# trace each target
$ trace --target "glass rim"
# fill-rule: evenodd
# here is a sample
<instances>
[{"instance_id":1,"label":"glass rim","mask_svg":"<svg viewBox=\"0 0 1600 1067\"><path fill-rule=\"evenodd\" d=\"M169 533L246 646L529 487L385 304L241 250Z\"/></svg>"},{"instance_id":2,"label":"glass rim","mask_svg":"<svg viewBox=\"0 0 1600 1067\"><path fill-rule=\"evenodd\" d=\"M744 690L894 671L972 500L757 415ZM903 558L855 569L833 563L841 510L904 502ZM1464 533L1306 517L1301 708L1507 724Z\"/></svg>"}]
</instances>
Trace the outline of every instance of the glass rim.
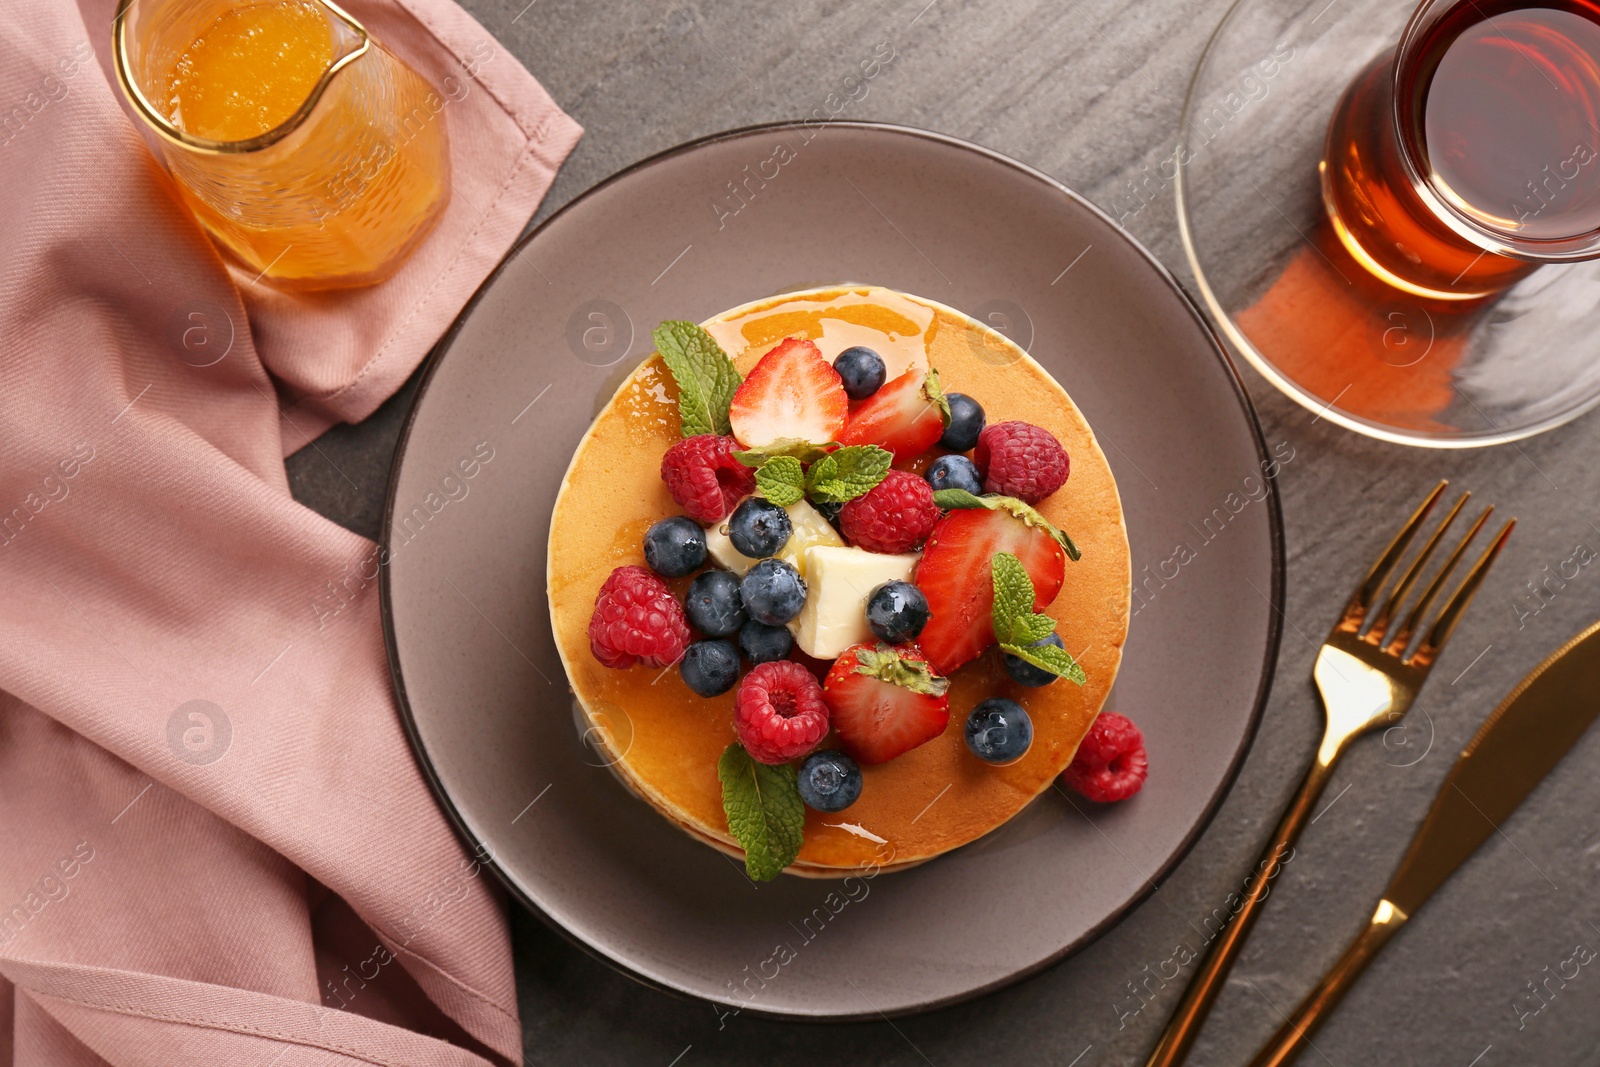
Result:
<instances>
[{"instance_id":1,"label":"glass rim","mask_svg":"<svg viewBox=\"0 0 1600 1067\"><path fill-rule=\"evenodd\" d=\"M1477 10L1476 0L1422 0L1409 17L1393 55L1390 77L1391 101L1390 118L1400 161L1416 193L1438 221L1472 244L1493 253L1537 263L1560 263L1591 259L1600 254L1600 227L1569 236L1550 238L1532 238L1486 225L1465 212L1439 189L1425 158L1421 139L1407 134L1420 123L1408 121L1406 99L1401 80L1423 35L1456 8L1470 3Z\"/></svg>"},{"instance_id":2,"label":"glass rim","mask_svg":"<svg viewBox=\"0 0 1600 1067\"><path fill-rule=\"evenodd\" d=\"M163 139L186 149L208 154L245 154L268 148L292 134L310 117L334 77L344 68L365 54L371 46L371 38L365 26L331 0L312 0L357 35L359 44L333 60L324 71L304 101L283 123L255 137L229 141L200 137L184 131L169 120L147 97L132 74L128 51L128 16L137 0L120 0L113 19L113 51L115 71L123 92L141 118Z\"/></svg>"}]
</instances>

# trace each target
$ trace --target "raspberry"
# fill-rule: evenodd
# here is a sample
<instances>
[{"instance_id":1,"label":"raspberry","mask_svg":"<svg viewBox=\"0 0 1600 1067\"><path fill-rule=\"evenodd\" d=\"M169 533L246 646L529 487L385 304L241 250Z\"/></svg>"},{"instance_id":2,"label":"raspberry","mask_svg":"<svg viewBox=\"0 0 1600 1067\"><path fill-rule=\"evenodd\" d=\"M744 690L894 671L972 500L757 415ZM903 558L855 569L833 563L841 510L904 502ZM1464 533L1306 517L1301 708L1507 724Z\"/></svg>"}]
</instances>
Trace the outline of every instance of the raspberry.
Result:
<instances>
[{"instance_id":1,"label":"raspberry","mask_svg":"<svg viewBox=\"0 0 1600 1067\"><path fill-rule=\"evenodd\" d=\"M717 522L728 516L736 504L755 490L755 470L742 464L733 454L740 447L732 437L704 434L686 438L677 442L668 449L662 459L661 475L671 495L689 517L703 524Z\"/></svg>"},{"instance_id":2,"label":"raspberry","mask_svg":"<svg viewBox=\"0 0 1600 1067\"><path fill-rule=\"evenodd\" d=\"M1148 776L1148 760L1141 731L1128 719L1120 714L1105 712L1100 714L1081 743L1072 762L1061 776L1065 784L1092 801L1109 802L1124 800L1139 792Z\"/></svg>"},{"instance_id":3,"label":"raspberry","mask_svg":"<svg viewBox=\"0 0 1600 1067\"><path fill-rule=\"evenodd\" d=\"M740 740L753 759L766 764L781 764L805 755L817 745L829 731L829 715L820 683L804 665L789 661L774 661L756 665L742 680L735 697L735 728Z\"/></svg>"},{"instance_id":4,"label":"raspberry","mask_svg":"<svg viewBox=\"0 0 1600 1067\"><path fill-rule=\"evenodd\" d=\"M626 668L638 663L655 668L664 668L678 661L683 655L691 637L683 609L668 587L645 567L632 565L616 568L601 587L588 628L592 651L596 659L607 667Z\"/></svg>"},{"instance_id":5,"label":"raspberry","mask_svg":"<svg viewBox=\"0 0 1600 1067\"><path fill-rule=\"evenodd\" d=\"M984 491L1018 498L1029 504L1036 503L1058 490L1069 478L1069 458L1059 442L1046 430L1026 422L1010 421L989 426L980 434L974 455L976 465L985 475Z\"/></svg>"},{"instance_id":6,"label":"raspberry","mask_svg":"<svg viewBox=\"0 0 1600 1067\"><path fill-rule=\"evenodd\" d=\"M925 539L941 515L934 501L932 490L924 479L911 472L891 469L882 482L867 493L846 503L840 513L840 528L847 541L869 551L893 554L907 552Z\"/></svg>"}]
</instances>

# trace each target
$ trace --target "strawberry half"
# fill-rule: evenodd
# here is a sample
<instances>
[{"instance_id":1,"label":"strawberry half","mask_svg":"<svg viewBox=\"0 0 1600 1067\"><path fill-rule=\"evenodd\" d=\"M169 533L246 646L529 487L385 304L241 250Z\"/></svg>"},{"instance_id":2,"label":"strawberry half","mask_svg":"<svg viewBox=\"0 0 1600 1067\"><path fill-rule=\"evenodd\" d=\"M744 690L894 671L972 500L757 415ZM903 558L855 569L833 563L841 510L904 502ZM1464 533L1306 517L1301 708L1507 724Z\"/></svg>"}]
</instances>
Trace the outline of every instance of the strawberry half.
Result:
<instances>
[{"instance_id":1,"label":"strawberry half","mask_svg":"<svg viewBox=\"0 0 1600 1067\"><path fill-rule=\"evenodd\" d=\"M995 641L992 618L993 598L991 559L999 552L1009 552L1019 558L1033 583L1036 599L1034 611L1041 611L1057 597L1063 583L1067 556L1061 545L1042 527L1033 526L1005 510L954 510L934 526L915 574L915 583L927 599L932 616L918 638L931 666L946 675L976 657Z\"/></svg>"},{"instance_id":2,"label":"strawberry half","mask_svg":"<svg viewBox=\"0 0 1600 1067\"><path fill-rule=\"evenodd\" d=\"M944 732L949 720L948 679L933 673L922 651L914 644L891 647L883 644L862 643L851 646L836 660L823 685L823 698L830 710L830 722L845 752L862 764L881 764L923 744Z\"/></svg>"},{"instance_id":3,"label":"strawberry half","mask_svg":"<svg viewBox=\"0 0 1600 1067\"><path fill-rule=\"evenodd\" d=\"M733 435L746 449L759 449L780 441L801 440L820 445L838 440L848 414L848 399L839 375L811 341L789 337L767 352L749 372L730 400L729 418Z\"/></svg>"},{"instance_id":4,"label":"strawberry half","mask_svg":"<svg viewBox=\"0 0 1600 1067\"><path fill-rule=\"evenodd\" d=\"M913 367L857 405L838 439L844 445L875 444L893 453L897 461L911 459L930 449L942 436L950 418L949 407L940 388L936 371Z\"/></svg>"}]
</instances>

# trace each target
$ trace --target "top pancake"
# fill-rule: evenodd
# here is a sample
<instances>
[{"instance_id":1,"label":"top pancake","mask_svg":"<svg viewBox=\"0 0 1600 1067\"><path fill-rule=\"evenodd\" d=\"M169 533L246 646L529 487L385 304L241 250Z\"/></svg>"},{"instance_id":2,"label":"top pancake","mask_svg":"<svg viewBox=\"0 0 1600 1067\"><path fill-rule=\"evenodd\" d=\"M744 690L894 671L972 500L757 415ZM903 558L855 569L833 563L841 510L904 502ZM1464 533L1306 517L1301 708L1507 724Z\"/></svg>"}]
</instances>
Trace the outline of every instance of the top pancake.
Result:
<instances>
[{"instance_id":1,"label":"top pancake","mask_svg":"<svg viewBox=\"0 0 1600 1067\"><path fill-rule=\"evenodd\" d=\"M824 874L868 867L890 869L920 862L975 839L999 826L1046 789L1069 762L1112 687L1127 632L1130 604L1130 557L1116 483L1089 426L1061 386L1012 342L950 308L886 289L852 285L783 295L736 308L704 323L744 373L786 336L811 339L829 361L850 345L868 345L885 357L890 380L913 363L932 363L946 392L968 393L984 407L989 423L1022 419L1053 432L1070 456L1070 480L1037 508L1080 546L1082 559L1068 564L1062 592L1046 611L1058 620L1058 633L1088 674L1084 687L1063 680L1034 690L1011 683L993 649L952 674L949 726L941 736L882 765L863 767L863 794L848 810L830 815L808 810L803 846L791 873ZM727 829L715 764L732 740L734 692L704 699L687 688L674 670L606 669L590 654L587 626L599 588L614 567L643 563L642 538L650 524L680 512L659 476L661 456L680 435L676 384L654 353L627 376L576 449L555 506L549 535L548 594L554 634L572 689L624 781L668 818L700 839L738 849ZM991 696L1007 696L1027 708L1035 730L1033 745L1020 761L998 768L975 759L964 746L963 723L974 705ZM690 579L667 582L681 596Z\"/></svg>"}]
</instances>

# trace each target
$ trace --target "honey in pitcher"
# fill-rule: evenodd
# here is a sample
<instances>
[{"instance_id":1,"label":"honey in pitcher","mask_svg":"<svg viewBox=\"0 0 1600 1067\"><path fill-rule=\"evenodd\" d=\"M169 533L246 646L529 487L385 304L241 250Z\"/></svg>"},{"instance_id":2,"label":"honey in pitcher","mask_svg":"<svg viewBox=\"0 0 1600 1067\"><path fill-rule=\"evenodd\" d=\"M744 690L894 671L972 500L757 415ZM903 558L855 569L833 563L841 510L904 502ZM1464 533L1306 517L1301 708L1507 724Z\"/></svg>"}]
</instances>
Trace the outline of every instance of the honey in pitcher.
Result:
<instances>
[{"instance_id":1,"label":"honey in pitcher","mask_svg":"<svg viewBox=\"0 0 1600 1067\"><path fill-rule=\"evenodd\" d=\"M447 197L447 144L439 98L421 77L374 43L355 37L316 0L268 0L220 5L186 43L171 49L151 95L175 127L193 137L224 144L223 151L192 156L168 152L185 199L204 225L243 262L279 284L305 288L366 283L388 275L437 217ZM272 143L251 149L257 139Z\"/></svg>"}]
</instances>

